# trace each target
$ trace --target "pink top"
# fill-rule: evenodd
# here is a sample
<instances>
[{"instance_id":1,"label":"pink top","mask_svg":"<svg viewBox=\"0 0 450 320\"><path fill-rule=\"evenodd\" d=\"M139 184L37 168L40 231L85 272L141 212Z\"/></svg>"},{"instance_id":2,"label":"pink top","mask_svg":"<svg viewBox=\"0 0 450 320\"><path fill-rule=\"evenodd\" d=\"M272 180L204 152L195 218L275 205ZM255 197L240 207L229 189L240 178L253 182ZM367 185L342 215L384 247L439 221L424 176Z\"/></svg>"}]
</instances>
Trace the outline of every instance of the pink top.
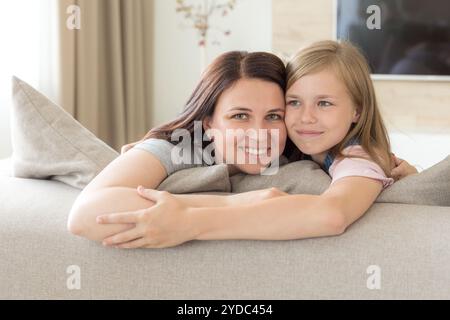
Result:
<instances>
[{"instance_id":1,"label":"pink top","mask_svg":"<svg viewBox=\"0 0 450 320\"><path fill-rule=\"evenodd\" d=\"M370 160L370 157L360 145L352 145L345 148L342 153L345 155L351 155L363 157L367 159L355 158L343 158L334 160L329 169L329 173L332 178L331 184L342 178L350 176L368 177L380 181L383 185L383 189L386 188L394 183L394 178L388 178L380 166L374 162Z\"/></svg>"}]
</instances>

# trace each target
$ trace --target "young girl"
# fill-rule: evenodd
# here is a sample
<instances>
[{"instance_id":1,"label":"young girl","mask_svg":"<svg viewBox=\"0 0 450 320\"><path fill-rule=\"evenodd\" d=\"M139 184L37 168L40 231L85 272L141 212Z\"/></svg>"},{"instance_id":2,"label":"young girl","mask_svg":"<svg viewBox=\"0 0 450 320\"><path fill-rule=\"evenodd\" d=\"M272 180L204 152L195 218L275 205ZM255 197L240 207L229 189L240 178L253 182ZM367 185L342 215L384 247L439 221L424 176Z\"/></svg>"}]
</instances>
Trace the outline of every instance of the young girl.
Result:
<instances>
[{"instance_id":1,"label":"young girl","mask_svg":"<svg viewBox=\"0 0 450 320\"><path fill-rule=\"evenodd\" d=\"M364 60L357 50L347 44L340 45L333 42L323 42L315 45L299 53L289 65L286 117L286 124L289 135L299 149L323 166L333 176L333 183L325 193L319 196L305 195L287 195L275 189L263 190L229 197L207 196L190 196L182 197L152 190L140 191L140 195L156 202L155 207L142 206L143 210L97 217L98 223L127 230L121 233L113 232L103 243L124 248L147 247L169 247L194 239L293 239L340 234L369 208L382 189L394 181L389 176L392 167L388 139L376 106L375 98L367 67ZM257 126L268 121L279 121L284 115L284 108L279 108L272 97L271 102L267 102L268 97L260 98L271 88L257 87L255 83L244 78L238 80L217 98L214 112L203 118L205 128L226 128L234 123L226 123L226 119L241 121L238 126ZM224 148L220 154L229 147L229 141L222 142L213 141ZM233 113L225 108L230 105L241 106ZM266 110L269 118L261 116L261 110ZM252 172L251 168L241 167L242 171ZM246 204L252 199L260 200L253 204ZM98 209L92 216L101 215ZM258 85L268 84L266 79ZM283 133L283 126L276 128ZM284 146L283 138L278 142Z\"/></svg>"}]
</instances>

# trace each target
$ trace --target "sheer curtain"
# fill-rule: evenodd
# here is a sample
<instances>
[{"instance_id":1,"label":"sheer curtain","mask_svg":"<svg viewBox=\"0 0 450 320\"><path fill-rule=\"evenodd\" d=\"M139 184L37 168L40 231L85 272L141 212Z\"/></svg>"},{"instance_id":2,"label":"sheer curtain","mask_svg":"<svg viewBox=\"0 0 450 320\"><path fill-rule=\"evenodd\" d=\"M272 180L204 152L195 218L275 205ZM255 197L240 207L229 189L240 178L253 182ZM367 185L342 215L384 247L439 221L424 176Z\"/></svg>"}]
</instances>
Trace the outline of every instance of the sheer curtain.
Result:
<instances>
[{"instance_id":1,"label":"sheer curtain","mask_svg":"<svg viewBox=\"0 0 450 320\"><path fill-rule=\"evenodd\" d=\"M59 39L57 23L57 0L1 0L0 5L0 39L1 43L0 58L0 158L10 157L12 150L10 136L10 126L9 122L11 101L11 76L14 75L29 83L58 103L60 102L59 91L56 85L59 81L59 65L58 56Z\"/></svg>"}]
</instances>

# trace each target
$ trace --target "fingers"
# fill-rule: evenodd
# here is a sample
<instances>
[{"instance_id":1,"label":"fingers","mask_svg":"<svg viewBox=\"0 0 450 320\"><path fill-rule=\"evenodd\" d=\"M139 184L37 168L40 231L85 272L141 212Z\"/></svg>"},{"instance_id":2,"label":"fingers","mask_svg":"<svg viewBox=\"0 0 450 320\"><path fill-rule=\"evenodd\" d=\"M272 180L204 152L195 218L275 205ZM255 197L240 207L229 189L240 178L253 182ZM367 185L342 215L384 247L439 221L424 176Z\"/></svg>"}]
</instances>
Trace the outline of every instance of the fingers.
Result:
<instances>
[{"instance_id":1,"label":"fingers","mask_svg":"<svg viewBox=\"0 0 450 320\"><path fill-rule=\"evenodd\" d=\"M147 244L147 242L145 238L140 238L129 242L120 244L115 246L116 248L125 249L129 249L142 248L146 246Z\"/></svg>"},{"instance_id":2,"label":"fingers","mask_svg":"<svg viewBox=\"0 0 450 320\"><path fill-rule=\"evenodd\" d=\"M398 181L401 177L398 172L394 169L394 170L391 171L391 177L396 181Z\"/></svg>"},{"instance_id":3,"label":"fingers","mask_svg":"<svg viewBox=\"0 0 450 320\"><path fill-rule=\"evenodd\" d=\"M404 161L404 160L395 156L394 157L395 165L397 166L401 165Z\"/></svg>"},{"instance_id":4,"label":"fingers","mask_svg":"<svg viewBox=\"0 0 450 320\"><path fill-rule=\"evenodd\" d=\"M138 186L137 190L139 194L140 195L149 200L151 200L155 202L156 203L168 194L167 192L155 190L153 189L146 189L142 186Z\"/></svg>"},{"instance_id":5,"label":"fingers","mask_svg":"<svg viewBox=\"0 0 450 320\"><path fill-rule=\"evenodd\" d=\"M114 213L98 216L96 220L98 224L117 224L126 223L124 224L131 223L138 223L144 212L141 210L137 211L131 212L118 213Z\"/></svg>"},{"instance_id":6,"label":"fingers","mask_svg":"<svg viewBox=\"0 0 450 320\"><path fill-rule=\"evenodd\" d=\"M136 227L129 230L120 233L105 239L104 238L103 245L107 246L114 245L118 245L126 243L143 237L143 233L141 229Z\"/></svg>"},{"instance_id":7,"label":"fingers","mask_svg":"<svg viewBox=\"0 0 450 320\"><path fill-rule=\"evenodd\" d=\"M123 154L129 150L132 146L134 144L129 144L122 146L121 150L121 154Z\"/></svg>"}]
</instances>

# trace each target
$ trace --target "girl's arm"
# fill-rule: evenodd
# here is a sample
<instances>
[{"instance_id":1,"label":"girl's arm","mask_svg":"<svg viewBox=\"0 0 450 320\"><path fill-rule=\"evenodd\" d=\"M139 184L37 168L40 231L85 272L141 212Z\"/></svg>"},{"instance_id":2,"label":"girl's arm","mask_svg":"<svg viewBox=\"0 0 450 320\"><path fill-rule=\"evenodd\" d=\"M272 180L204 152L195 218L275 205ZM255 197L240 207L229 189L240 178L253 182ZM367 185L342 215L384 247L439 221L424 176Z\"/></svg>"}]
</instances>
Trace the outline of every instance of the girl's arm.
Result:
<instances>
[{"instance_id":1,"label":"girl's arm","mask_svg":"<svg viewBox=\"0 0 450 320\"><path fill-rule=\"evenodd\" d=\"M361 217L369 208L382 190L382 184L378 181L369 178L359 177L346 177L335 182L326 192L319 196L309 195L291 195L263 201L259 203L221 208L194 208L189 211L192 216L193 226L196 230L196 240L238 239L285 240L338 235L344 232L348 226Z\"/></svg>"},{"instance_id":2,"label":"girl's arm","mask_svg":"<svg viewBox=\"0 0 450 320\"><path fill-rule=\"evenodd\" d=\"M270 188L266 189L263 189L251 191L248 192L230 195L213 195L181 194L173 195L180 200L186 205L192 207L217 207L234 206L236 205L253 203L262 201L263 200L271 199L276 197L288 195L288 193L283 192L276 188Z\"/></svg>"}]
</instances>

